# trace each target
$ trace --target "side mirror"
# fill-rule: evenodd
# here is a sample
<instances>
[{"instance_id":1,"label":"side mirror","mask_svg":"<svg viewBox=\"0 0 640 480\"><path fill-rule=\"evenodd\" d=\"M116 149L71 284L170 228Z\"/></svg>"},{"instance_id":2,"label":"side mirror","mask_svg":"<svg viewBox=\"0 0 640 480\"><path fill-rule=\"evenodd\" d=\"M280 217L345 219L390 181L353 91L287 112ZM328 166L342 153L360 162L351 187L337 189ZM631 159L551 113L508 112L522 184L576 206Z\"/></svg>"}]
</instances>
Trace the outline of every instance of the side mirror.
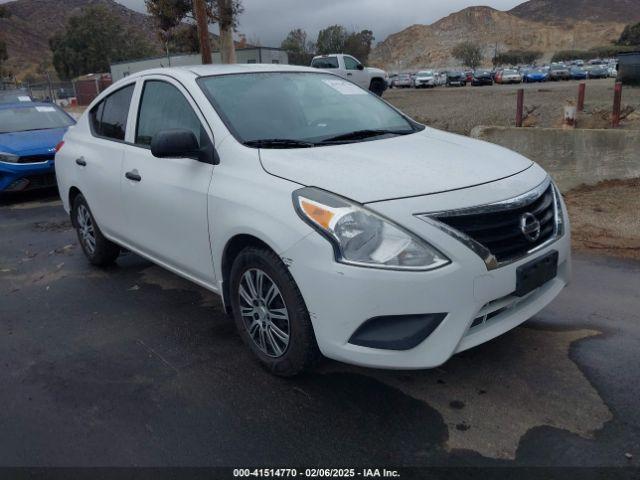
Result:
<instances>
[{"instance_id":1,"label":"side mirror","mask_svg":"<svg viewBox=\"0 0 640 480\"><path fill-rule=\"evenodd\" d=\"M364 66L362 64L358 64L357 67L357 69L361 71L364 70Z\"/></svg>"},{"instance_id":2,"label":"side mirror","mask_svg":"<svg viewBox=\"0 0 640 480\"><path fill-rule=\"evenodd\" d=\"M155 157L162 158L192 158L204 163L217 164L219 163L217 155L213 146L210 142L200 147L197 139L195 135L191 130L185 129L171 129L158 132L152 139L151 144L151 152Z\"/></svg>"}]
</instances>

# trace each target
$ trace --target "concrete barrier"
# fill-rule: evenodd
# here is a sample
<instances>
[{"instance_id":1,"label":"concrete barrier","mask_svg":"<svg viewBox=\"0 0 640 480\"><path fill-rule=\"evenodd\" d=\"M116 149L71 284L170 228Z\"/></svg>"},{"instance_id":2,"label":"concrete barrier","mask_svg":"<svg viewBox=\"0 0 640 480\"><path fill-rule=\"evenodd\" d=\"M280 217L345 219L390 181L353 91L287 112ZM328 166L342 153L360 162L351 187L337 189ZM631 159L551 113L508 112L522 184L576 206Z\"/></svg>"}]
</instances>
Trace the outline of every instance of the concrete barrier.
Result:
<instances>
[{"instance_id":1,"label":"concrete barrier","mask_svg":"<svg viewBox=\"0 0 640 480\"><path fill-rule=\"evenodd\" d=\"M615 130L519 128L506 127L480 126L474 128L471 133L472 137L500 145L513 150L537 162L551 174L563 192L584 184L594 184L604 180L634 178L640 177L640 130Z\"/></svg>"}]
</instances>

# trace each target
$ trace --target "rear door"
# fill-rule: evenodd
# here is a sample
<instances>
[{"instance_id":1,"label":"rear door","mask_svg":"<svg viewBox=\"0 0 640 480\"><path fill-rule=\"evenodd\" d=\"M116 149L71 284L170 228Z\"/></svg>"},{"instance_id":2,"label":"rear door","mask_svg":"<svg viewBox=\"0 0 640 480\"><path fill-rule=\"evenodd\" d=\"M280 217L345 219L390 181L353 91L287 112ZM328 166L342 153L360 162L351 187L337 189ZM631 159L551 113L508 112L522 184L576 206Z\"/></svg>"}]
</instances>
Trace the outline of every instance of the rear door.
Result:
<instances>
[{"instance_id":1,"label":"rear door","mask_svg":"<svg viewBox=\"0 0 640 480\"><path fill-rule=\"evenodd\" d=\"M131 101L135 86L135 82L116 90L93 107L89 113L89 123L92 135L77 135L73 137L73 155L71 167L76 169L78 185L102 231L110 237L120 238L120 233L124 228L120 191L120 182L125 143L125 134L127 127Z\"/></svg>"},{"instance_id":2,"label":"rear door","mask_svg":"<svg viewBox=\"0 0 640 480\"><path fill-rule=\"evenodd\" d=\"M207 194L213 171L212 165L188 158L157 158L152 155L150 147L153 137L160 131L179 128L192 130L201 143L214 141L211 132L196 104L181 84L168 76L144 77L136 103L137 113L131 144L126 145L121 179L123 207L126 224L127 241L129 245L164 265L177 270L200 283L212 283L214 279L210 245L207 211Z\"/></svg>"}]
</instances>

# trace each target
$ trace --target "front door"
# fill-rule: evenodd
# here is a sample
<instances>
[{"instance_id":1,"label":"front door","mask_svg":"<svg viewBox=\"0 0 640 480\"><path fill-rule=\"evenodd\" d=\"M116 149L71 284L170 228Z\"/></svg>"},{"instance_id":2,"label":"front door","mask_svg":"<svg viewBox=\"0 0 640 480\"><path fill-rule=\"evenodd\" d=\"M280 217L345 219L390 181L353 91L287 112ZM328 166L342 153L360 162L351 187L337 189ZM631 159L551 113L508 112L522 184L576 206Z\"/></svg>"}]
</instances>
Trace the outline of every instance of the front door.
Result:
<instances>
[{"instance_id":1,"label":"front door","mask_svg":"<svg viewBox=\"0 0 640 480\"><path fill-rule=\"evenodd\" d=\"M361 65L356 59L350 56L345 55L344 58L345 67L346 71L347 79L359 85L360 87L368 90L370 88L368 74L364 71L364 67L361 67ZM360 67L363 69L358 68Z\"/></svg>"},{"instance_id":2,"label":"front door","mask_svg":"<svg viewBox=\"0 0 640 480\"><path fill-rule=\"evenodd\" d=\"M140 98L133 142L125 147L122 175L122 191L123 209L127 224L127 243L164 265L177 270L201 283L211 284L215 281L211 254L207 208L207 195L213 172L213 166L190 158L157 158L152 155L150 147L154 135L163 130L176 129L191 129L202 144L213 140L205 127L204 119L193 101L181 85L165 77L146 79L143 84Z\"/></svg>"}]
</instances>

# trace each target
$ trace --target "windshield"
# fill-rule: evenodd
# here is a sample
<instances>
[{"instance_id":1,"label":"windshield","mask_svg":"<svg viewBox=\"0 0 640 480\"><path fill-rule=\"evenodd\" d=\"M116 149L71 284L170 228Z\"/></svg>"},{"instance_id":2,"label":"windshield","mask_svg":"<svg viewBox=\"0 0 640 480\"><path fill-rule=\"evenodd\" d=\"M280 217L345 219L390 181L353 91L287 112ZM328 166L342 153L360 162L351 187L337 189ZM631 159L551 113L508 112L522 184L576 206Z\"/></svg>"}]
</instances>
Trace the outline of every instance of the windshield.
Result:
<instances>
[{"instance_id":1,"label":"windshield","mask_svg":"<svg viewBox=\"0 0 640 480\"><path fill-rule=\"evenodd\" d=\"M432 76L434 75L433 71L422 71L418 72L417 76Z\"/></svg>"},{"instance_id":2,"label":"windshield","mask_svg":"<svg viewBox=\"0 0 640 480\"><path fill-rule=\"evenodd\" d=\"M7 108L0 109L0 133L18 132L25 131L51 129L67 127L74 123L70 117L56 107L52 106L35 106Z\"/></svg>"},{"instance_id":3,"label":"windshield","mask_svg":"<svg viewBox=\"0 0 640 480\"><path fill-rule=\"evenodd\" d=\"M203 77L198 82L217 111L238 140L243 143L277 139L304 142L317 143L356 132L384 131L388 133L411 133L417 129L411 122L376 96L345 80L329 74L294 72L259 73L237 74ZM353 138L357 142L363 138Z\"/></svg>"},{"instance_id":4,"label":"windshield","mask_svg":"<svg viewBox=\"0 0 640 480\"><path fill-rule=\"evenodd\" d=\"M0 91L0 104L14 103L25 102L30 102L31 98L28 93L20 91L14 91L8 92Z\"/></svg>"},{"instance_id":5,"label":"windshield","mask_svg":"<svg viewBox=\"0 0 640 480\"><path fill-rule=\"evenodd\" d=\"M504 69L503 74L508 75L513 75L517 74L517 71L513 70L505 70Z\"/></svg>"}]
</instances>

